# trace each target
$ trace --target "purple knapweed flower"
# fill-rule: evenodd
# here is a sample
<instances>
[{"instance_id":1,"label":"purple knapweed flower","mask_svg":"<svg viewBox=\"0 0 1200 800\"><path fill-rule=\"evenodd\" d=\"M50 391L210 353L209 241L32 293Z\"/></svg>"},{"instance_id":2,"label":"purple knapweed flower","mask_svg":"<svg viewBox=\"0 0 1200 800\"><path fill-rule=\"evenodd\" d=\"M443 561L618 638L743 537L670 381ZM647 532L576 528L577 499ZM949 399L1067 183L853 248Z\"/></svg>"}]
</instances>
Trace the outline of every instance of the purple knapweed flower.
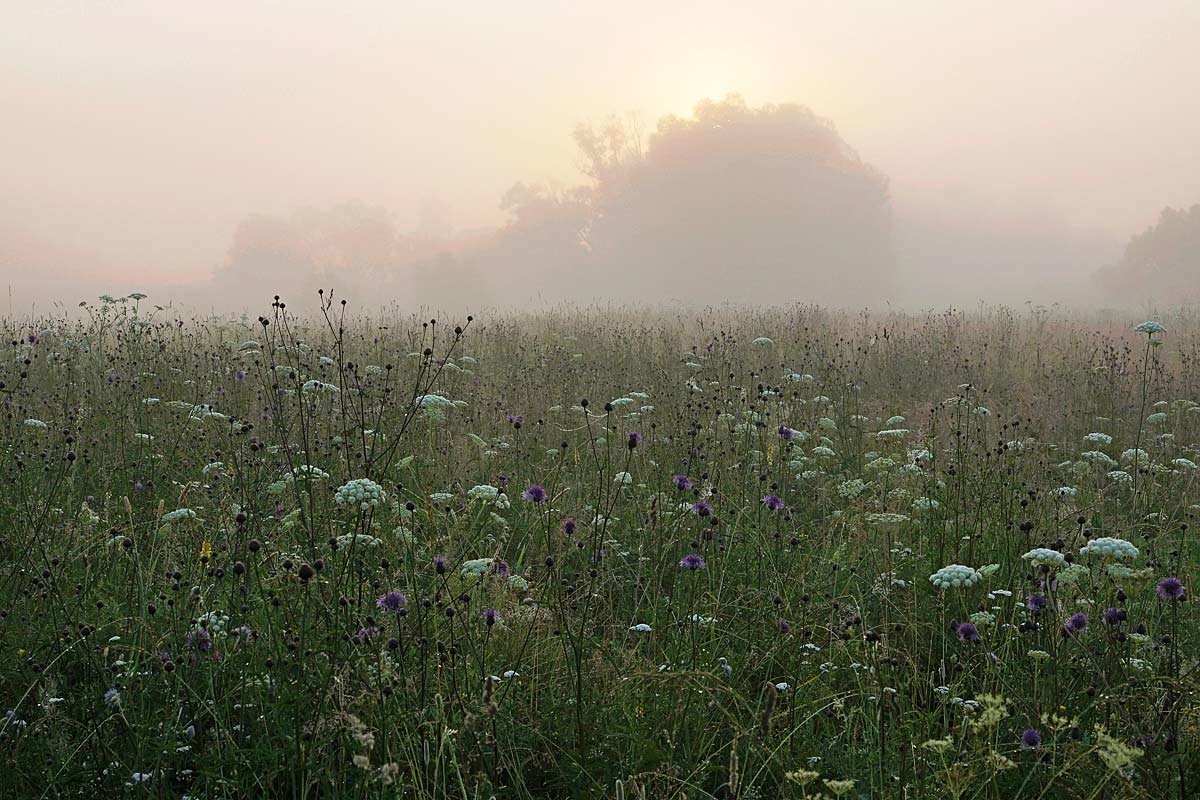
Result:
<instances>
[{"instance_id":1,"label":"purple knapweed flower","mask_svg":"<svg viewBox=\"0 0 1200 800\"><path fill-rule=\"evenodd\" d=\"M403 606L408 603L408 598L404 595L395 591L389 591L377 599L376 603L376 607L390 613L398 613Z\"/></svg>"},{"instance_id":2,"label":"purple knapweed flower","mask_svg":"<svg viewBox=\"0 0 1200 800\"><path fill-rule=\"evenodd\" d=\"M1063 629L1064 635L1076 634L1086 630L1088 623L1086 615L1081 612L1077 612L1069 617L1065 624Z\"/></svg>"},{"instance_id":3,"label":"purple knapweed flower","mask_svg":"<svg viewBox=\"0 0 1200 800\"><path fill-rule=\"evenodd\" d=\"M713 512L712 506L706 501L699 501L691 506L691 511L702 517L710 516Z\"/></svg>"},{"instance_id":4,"label":"purple knapweed flower","mask_svg":"<svg viewBox=\"0 0 1200 800\"><path fill-rule=\"evenodd\" d=\"M693 482L685 475L680 474L673 476L672 481L677 488L681 490L687 490L693 488Z\"/></svg>"},{"instance_id":5,"label":"purple knapweed flower","mask_svg":"<svg viewBox=\"0 0 1200 800\"><path fill-rule=\"evenodd\" d=\"M704 569L706 565L705 561L697 554L692 553L683 557L679 563L679 567L684 570L693 571Z\"/></svg>"},{"instance_id":6,"label":"purple knapweed flower","mask_svg":"<svg viewBox=\"0 0 1200 800\"><path fill-rule=\"evenodd\" d=\"M1028 728L1023 731L1021 735L1021 742L1022 746L1028 749L1035 749L1041 746L1042 741L1041 732L1033 728Z\"/></svg>"},{"instance_id":7,"label":"purple knapweed flower","mask_svg":"<svg viewBox=\"0 0 1200 800\"><path fill-rule=\"evenodd\" d=\"M1047 607L1048 601L1044 596L1037 594L1033 594L1028 597L1025 604L1027 609L1031 611L1038 612L1043 610Z\"/></svg>"},{"instance_id":8,"label":"purple knapweed flower","mask_svg":"<svg viewBox=\"0 0 1200 800\"><path fill-rule=\"evenodd\" d=\"M486 625L490 627L500 621L501 618L498 610L493 608L489 608L482 611L481 618Z\"/></svg>"},{"instance_id":9,"label":"purple knapweed flower","mask_svg":"<svg viewBox=\"0 0 1200 800\"><path fill-rule=\"evenodd\" d=\"M536 503L543 503L547 498L547 494L545 489L541 485L534 484L527 488L523 494L524 499Z\"/></svg>"},{"instance_id":10,"label":"purple knapweed flower","mask_svg":"<svg viewBox=\"0 0 1200 800\"><path fill-rule=\"evenodd\" d=\"M371 639L379 635L381 632L380 628L373 626L367 627L359 627L352 638L355 642L360 644L369 643Z\"/></svg>"},{"instance_id":11,"label":"purple knapweed flower","mask_svg":"<svg viewBox=\"0 0 1200 800\"><path fill-rule=\"evenodd\" d=\"M977 627L973 623L965 622L958 625L956 629L956 633L958 638L963 641L975 643L979 642L980 638Z\"/></svg>"},{"instance_id":12,"label":"purple knapweed flower","mask_svg":"<svg viewBox=\"0 0 1200 800\"><path fill-rule=\"evenodd\" d=\"M629 449L632 450L636 448L643 440L643 436L636 432L629 432L627 438L627 444Z\"/></svg>"},{"instance_id":13,"label":"purple knapweed flower","mask_svg":"<svg viewBox=\"0 0 1200 800\"><path fill-rule=\"evenodd\" d=\"M213 643L209 631L203 628L194 629L187 635L187 644L202 652L206 652L212 649Z\"/></svg>"},{"instance_id":14,"label":"purple knapweed flower","mask_svg":"<svg viewBox=\"0 0 1200 800\"><path fill-rule=\"evenodd\" d=\"M795 431L786 425L781 425L778 430L778 434L781 439L785 441L792 441L795 437Z\"/></svg>"},{"instance_id":15,"label":"purple knapweed flower","mask_svg":"<svg viewBox=\"0 0 1200 800\"><path fill-rule=\"evenodd\" d=\"M1107 626L1115 626L1127 620L1127 613L1124 608L1109 607L1104 614L1104 621Z\"/></svg>"},{"instance_id":16,"label":"purple knapweed flower","mask_svg":"<svg viewBox=\"0 0 1200 800\"><path fill-rule=\"evenodd\" d=\"M1174 602L1182 599L1186 592L1185 588L1181 582L1177 577L1163 577L1156 585L1156 594L1161 600Z\"/></svg>"},{"instance_id":17,"label":"purple knapweed flower","mask_svg":"<svg viewBox=\"0 0 1200 800\"><path fill-rule=\"evenodd\" d=\"M784 504L783 500L776 495L771 494L763 497L761 501L767 508L773 511L778 510L783 508Z\"/></svg>"}]
</instances>

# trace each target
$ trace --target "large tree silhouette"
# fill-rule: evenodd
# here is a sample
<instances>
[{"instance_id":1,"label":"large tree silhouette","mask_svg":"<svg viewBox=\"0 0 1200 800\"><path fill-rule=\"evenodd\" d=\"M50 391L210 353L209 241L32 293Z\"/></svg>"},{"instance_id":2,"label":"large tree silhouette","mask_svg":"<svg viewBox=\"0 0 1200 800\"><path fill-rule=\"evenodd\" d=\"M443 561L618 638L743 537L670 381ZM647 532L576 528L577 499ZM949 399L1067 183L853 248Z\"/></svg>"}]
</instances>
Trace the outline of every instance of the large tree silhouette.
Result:
<instances>
[{"instance_id":1,"label":"large tree silhouette","mask_svg":"<svg viewBox=\"0 0 1200 800\"><path fill-rule=\"evenodd\" d=\"M1110 300L1126 304L1132 300L1156 300L1166 302L1186 302L1200 299L1200 203L1187 209L1165 208L1156 224L1130 240L1120 261L1099 273L1100 282Z\"/></svg>"},{"instance_id":2,"label":"large tree silhouette","mask_svg":"<svg viewBox=\"0 0 1200 800\"><path fill-rule=\"evenodd\" d=\"M798 104L749 107L739 96L697 104L692 118L666 117L643 147L636 130L613 120L599 130L583 125L574 134L590 185L565 193L531 192L511 204L515 217L493 254L496 268L536 274L539 264L554 264L576 290L585 287L598 295L656 301L671 299L761 301L811 300L854 305L867 283L876 298L892 274L891 216L886 179L857 156L829 123ZM504 253L520 242L520 260Z\"/></svg>"}]
</instances>

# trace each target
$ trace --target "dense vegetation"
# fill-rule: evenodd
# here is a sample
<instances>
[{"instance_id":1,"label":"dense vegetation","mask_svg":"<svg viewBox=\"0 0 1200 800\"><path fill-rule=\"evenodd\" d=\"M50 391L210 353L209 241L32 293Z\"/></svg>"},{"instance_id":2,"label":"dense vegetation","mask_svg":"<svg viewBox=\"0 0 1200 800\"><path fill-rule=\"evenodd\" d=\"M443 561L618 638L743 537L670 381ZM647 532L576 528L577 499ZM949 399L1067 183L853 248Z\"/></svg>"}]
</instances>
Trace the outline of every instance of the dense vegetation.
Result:
<instances>
[{"instance_id":1,"label":"dense vegetation","mask_svg":"<svg viewBox=\"0 0 1200 800\"><path fill-rule=\"evenodd\" d=\"M880 316L839 314L803 307L677 313L600 309L446 322L360 316L329 300L302 319L277 302L260 321L182 320L134 295L83 308L81 317L4 322L9 354L0 365L0 643L0 796L538 798L1189 797L1200 791L1195 613L1200 417L1200 320L1181 312L1148 327L1039 310Z\"/></svg>"}]
</instances>

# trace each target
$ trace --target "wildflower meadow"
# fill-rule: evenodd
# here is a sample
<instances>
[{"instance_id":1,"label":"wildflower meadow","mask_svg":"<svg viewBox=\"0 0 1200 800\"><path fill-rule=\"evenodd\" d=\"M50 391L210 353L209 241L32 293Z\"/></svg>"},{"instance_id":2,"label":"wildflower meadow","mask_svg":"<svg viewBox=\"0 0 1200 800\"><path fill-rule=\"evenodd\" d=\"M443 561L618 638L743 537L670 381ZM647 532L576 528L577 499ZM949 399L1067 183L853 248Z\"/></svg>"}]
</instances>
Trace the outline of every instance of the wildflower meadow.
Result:
<instances>
[{"instance_id":1,"label":"wildflower meadow","mask_svg":"<svg viewBox=\"0 0 1200 800\"><path fill-rule=\"evenodd\" d=\"M51 317L5 320L0 406L0 797L204 798L955 798L1192 798L1200 796L1200 626L1194 613L1200 555L1200 316L1184 311L1133 319L1039 308L855 315L808 306L658 310L604 307L437 318L358 310L327 292L314 301L277 301L242 319L184 316L139 294L107 298Z\"/></svg>"}]
</instances>

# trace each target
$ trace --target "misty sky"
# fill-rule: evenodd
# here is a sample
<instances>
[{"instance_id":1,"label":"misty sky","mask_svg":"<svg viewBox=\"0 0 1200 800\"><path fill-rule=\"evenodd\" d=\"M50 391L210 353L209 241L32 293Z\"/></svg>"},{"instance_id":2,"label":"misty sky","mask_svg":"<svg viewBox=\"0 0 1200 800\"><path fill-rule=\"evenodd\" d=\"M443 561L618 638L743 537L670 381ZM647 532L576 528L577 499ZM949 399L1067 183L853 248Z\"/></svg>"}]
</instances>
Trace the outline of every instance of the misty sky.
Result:
<instances>
[{"instance_id":1,"label":"misty sky","mask_svg":"<svg viewBox=\"0 0 1200 800\"><path fill-rule=\"evenodd\" d=\"M1153 223L1162 207L1200 202L1200 47L1200 3L772 3L350 2L10 2L0 9L0 234L12 252L63 274L110 277L115 293L133 290L138 282L201 281L224 260L236 223L251 212L282 213L354 199L392 210L401 229L416 228L426 207L444 206L455 229L500 224L499 198L517 180L579 181L570 134L574 124L632 110L650 131L665 113L687 114L698 98L738 91L751 103L798 102L833 120L846 141L891 178L896 205L952 215L960 206L1052 218L1099 237L1121 240Z\"/></svg>"}]
</instances>

